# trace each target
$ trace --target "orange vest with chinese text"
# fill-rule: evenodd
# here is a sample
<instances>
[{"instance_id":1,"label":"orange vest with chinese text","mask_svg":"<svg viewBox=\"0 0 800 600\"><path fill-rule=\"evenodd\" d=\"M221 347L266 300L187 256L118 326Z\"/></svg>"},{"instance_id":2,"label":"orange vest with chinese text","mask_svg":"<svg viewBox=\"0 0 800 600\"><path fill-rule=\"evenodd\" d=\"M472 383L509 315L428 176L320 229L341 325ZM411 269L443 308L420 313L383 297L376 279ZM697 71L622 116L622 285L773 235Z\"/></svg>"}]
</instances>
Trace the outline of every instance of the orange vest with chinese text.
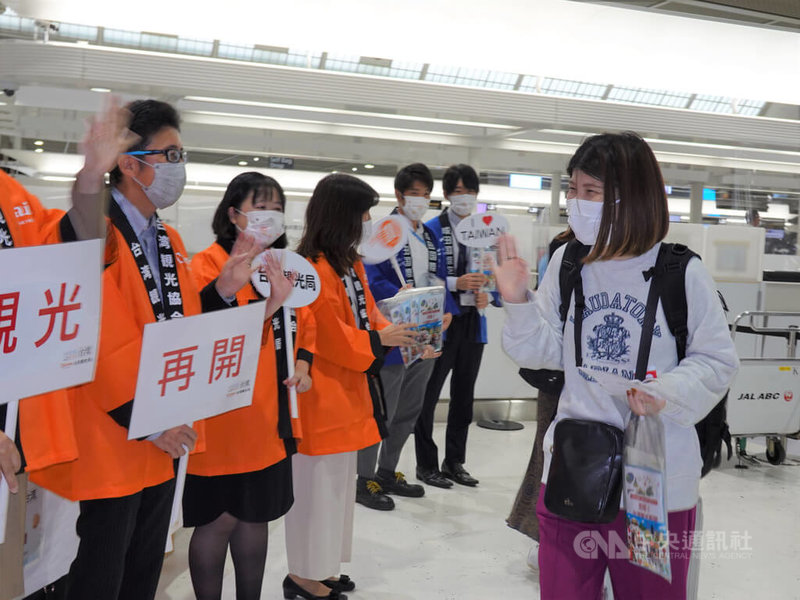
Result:
<instances>
[{"instance_id":1,"label":"orange vest with chinese text","mask_svg":"<svg viewBox=\"0 0 800 600\"><path fill-rule=\"evenodd\" d=\"M19 404L19 421L20 439L26 459L26 469L30 471L57 463L73 460L77 457L77 446L71 426L71 417L64 389L27 398ZM64 214L61 210L44 208L36 197L27 192L21 184L0 169L0 208L14 247L36 246L45 243L48 231L52 230Z\"/></svg>"},{"instance_id":2,"label":"orange vest with chinese text","mask_svg":"<svg viewBox=\"0 0 800 600\"><path fill-rule=\"evenodd\" d=\"M86 500L127 496L166 481L174 476L173 458L148 441L127 440L128 432L107 413L133 400L135 394L144 325L155 322L152 306L134 257L118 229L109 223L106 252L108 265L103 274L103 300L97 368L94 381L68 390L79 454L75 461L50 467L31 474L32 481L71 500ZM167 225L166 230L175 255L176 267L185 317L201 313L200 299L188 267L188 255L177 232ZM195 451L202 450L202 428L195 427L201 435Z\"/></svg>"},{"instance_id":3,"label":"orange vest with chinese text","mask_svg":"<svg viewBox=\"0 0 800 600\"><path fill-rule=\"evenodd\" d=\"M286 445L278 432L278 388L277 371L275 341L272 327L266 321L262 333L261 346L252 404L205 420L205 452L190 456L188 472L195 475L211 476L249 472L263 469L287 457ZM197 287L202 288L216 278L229 256L223 247L215 243L192 258L191 267ZM302 349L313 353L314 338L313 318L308 308L296 309L297 321L296 351ZM237 303L240 307L260 298L249 283L236 294Z\"/></svg>"},{"instance_id":4,"label":"orange vest with chinese text","mask_svg":"<svg viewBox=\"0 0 800 600\"><path fill-rule=\"evenodd\" d=\"M381 438L365 373L375 360L368 331L358 328L343 281L324 257L320 257L312 262L319 274L321 285L320 296L310 306L316 325L316 348L312 372L313 385L310 391L300 396L299 410L303 428L303 438L298 445L298 452L308 455L321 455L359 450L379 442ZM381 329L390 323L378 311L368 285L363 265L360 261L353 266L363 286L369 319L373 330Z\"/></svg>"}]
</instances>

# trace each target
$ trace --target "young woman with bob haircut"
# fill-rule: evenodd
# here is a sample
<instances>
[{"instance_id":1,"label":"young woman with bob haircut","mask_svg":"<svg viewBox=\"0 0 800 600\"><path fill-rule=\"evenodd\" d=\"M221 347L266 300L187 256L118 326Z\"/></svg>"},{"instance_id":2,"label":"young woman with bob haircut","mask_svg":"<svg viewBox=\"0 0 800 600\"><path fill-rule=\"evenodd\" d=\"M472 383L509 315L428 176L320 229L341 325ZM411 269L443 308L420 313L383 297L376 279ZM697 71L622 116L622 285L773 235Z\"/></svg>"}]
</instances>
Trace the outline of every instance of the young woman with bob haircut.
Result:
<instances>
[{"instance_id":1,"label":"young woman with bob haircut","mask_svg":"<svg viewBox=\"0 0 800 600\"><path fill-rule=\"evenodd\" d=\"M303 393L311 387L309 372L312 361L314 325L309 309L296 309L295 375L288 379L284 317L280 308L292 289L292 282L284 276L277 259L266 264L272 295L266 301L264 323L252 404L205 420L206 451L190 456L183 502L185 527L195 527L189 546L189 565L193 589L198 600L220 600L222 592L225 560L229 547L234 566L237 600L256 600L260 598L268 544L268 523L285 514L293 503L291 457L296 448L289 412L288 385ZM230 182L213 218L212 227L217 241L192 258L191 269L197 283L201 288L216 279L239 235L249 235L264 248L284 248L286 244L283 222L285 195L277 181L257 172L246 172L237 176ZM239 290L232 305L241 306L264 299L251 283Z\"/></svg>"},{"instance_id":2,"label":"young woman with bob haircut","mask_svg":"<svg viewBox=\"0 0 800 600\"><path fill-rule=\"evenodd\" d=\"M660 415L665 430L666 488L669 533L679 540L689 540L694 531L702 462L695 426L723 396L739 365L714 282L700 260L692 259L685 270L685 289L688 308L686 357L678 363L675 338L671 335L662 308L658 305L647 369L649 394L629 388L626 398L609 394L591 377L580 374L576 364L581 354L584 368L634 376L650 282L649 271L654 265L668 228L667 198L660 170L651 148L635 133L605 134L588 137L568 163L569 185L567 196L569 223L579 241L590 248L580 275L586 300L576 353L575 300L571 301L565 323L561 324L559 271L565 250L556 250L537 293L527 290L529 272L512 236L500 240L496 281L506 303L507 319L503 332L503 349L522 367L565 370L565 386L560 396L556 417L545 434L543 484L536 507L540 525L539 565L541 598L600 598L604 574L608 568L616 598L685 599L691 549L671 548L671 582L622 558L609 557L603 552L579 553L583 538L626 541L625 511L621 509L611 523L579 522L554 514L544 505L548 479L558 474L550 472L557 423L569 418L614 426L623 431L632 415ZM610 331L625 344L602 345L600 337Z\"/></svg>"},{"instance_id":3,"label":"young woman with bob haircut","mask_svg":"<svg viewBox=\"0 0 800 600\"><path fill-rule=\"evenodd\" d=\"M349 561L352 543L357 451L379 442L385 434L385 415L378 374L382 365L385 347L414 344L414 336L407 325L392 325L382 316L375 305L357 249L361 241L369 236L371 225L369 210L378 203L378 193L360 179L346 174L331 174L318 183L307 205L305 230L297 251L316 267L321 285L319 297L310 306L317 326L314 365L314 386L299 403L303 432L293 463L295 504L285 518L289 574L283 581L284 598L347 598L341 593L355 589L355 584L345 575L340 575L340 563Z\"/></svg>"}]
</instances>

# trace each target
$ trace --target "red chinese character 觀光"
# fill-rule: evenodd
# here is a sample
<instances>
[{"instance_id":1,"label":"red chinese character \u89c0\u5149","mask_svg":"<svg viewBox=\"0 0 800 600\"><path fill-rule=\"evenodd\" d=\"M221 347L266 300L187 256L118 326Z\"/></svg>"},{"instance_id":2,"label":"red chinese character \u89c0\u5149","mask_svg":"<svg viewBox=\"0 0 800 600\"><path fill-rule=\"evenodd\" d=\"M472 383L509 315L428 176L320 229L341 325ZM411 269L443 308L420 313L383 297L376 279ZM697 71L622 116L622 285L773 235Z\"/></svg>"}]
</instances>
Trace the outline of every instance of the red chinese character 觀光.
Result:
<instances>
[{"instance_id":1,"label":"red chinese character \u89c0\u5149","mask_svg":"<svg viewBox=\"0 0 800 600\"><path fill-rule=\"evenodd\" d=\"M9 353L14 351L18 339L12 335L16 327L17 312L19 303L20 292L13 292L11 293L0 294L0 341L3 353Z\"/></svg>"},{"instance_id":2,"label":"red chinese character \u89c0\u5149","mask_svg":"<svg viewBox=\"0 0 800 600\"><path fill-rule=\"evenodd\" d=\"M198 349L198 346L193 346L164 353L162 356L165 358L163 377L158 382L161 386L161 397L165 395L166 387L168 383L184 381L182 386L178 387L178 391L186 390L189 386L191 378L196 374L192 369L193 355L192 353Z\"/></svg>"},{"instance_id":3,"label":"red chinese character \u89c0\u5149","mask_svg":"<svg viewBox=\"0 0 800 600\"><path fill-rule=\"evenodd\" d=\"M75 300L81 285L76 284L69 299L69 304L66 303L66 292L67 284L63 282L60 286L60 291L58 304L53 307L53 295L51 289L45 290L45 296L48 307L38 311L40 316L48 315L50 318L47 330L43 336L34 343L37 348L41 346L51 337L57 317L61 314L60 341L68 341L73 339L78 335L79 325L75 325L71 332L67 333L67 313L81 308L81 303L76 303Z\"/></svg>"}]
</instances>

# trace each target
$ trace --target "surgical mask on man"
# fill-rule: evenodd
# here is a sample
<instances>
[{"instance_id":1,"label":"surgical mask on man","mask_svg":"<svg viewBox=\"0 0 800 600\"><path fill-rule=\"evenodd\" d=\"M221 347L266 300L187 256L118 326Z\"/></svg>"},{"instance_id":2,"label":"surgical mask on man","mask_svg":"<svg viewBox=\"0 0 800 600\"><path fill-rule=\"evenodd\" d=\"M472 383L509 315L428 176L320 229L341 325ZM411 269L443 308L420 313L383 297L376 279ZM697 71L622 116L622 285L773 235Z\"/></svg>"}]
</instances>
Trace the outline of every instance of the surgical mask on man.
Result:
<instances>
[{"instance_id":1,"label":"surgical mask on man","mask_svg":"<svg viewBox=\"0 0 800 600\"><path fill-rule=\"evenodd\" d=\"M243 230L254 237L257 242L268 247L272 245L285 232L284 221L284 215L282 212L273 210L253 210L246 213L238 210L236 211L246 217L248 222L247 227Z\"/></svg>"},{"instance_id":2,"label":"surgical mask on man","mask_svg":"<svg viewBox=\"0 0 800 600\"><path fill-rule=\"evenodd\" d=\"M592 246L596 243L597 237L599 231L603 208L603 202L598 202L575 198L567 198L568 222L569 225L579 242L585 245Z\"/></svg>"},{"instance_id":3,"label":"surgical mask on man","mask_svg":"<svg viewBox=\"0 0 800 600\"><path fill-rule=\"evenodd\" d=\"M182 194L186 181L185 163L158 163L152 164L135 157L134 158L154 169L154 178L150 185L146 186L134 177L134 181L139 184L150 202L158 209L165 209L175 204Z\"/></svg>"},{"instance_id":4,"label":"surgical mask on man","mask_svg":"<svg viewBox=\"0 0 800 600\"><path fill-rule=\"evenodd\" d=\"M461 194L448 197L451 205L450 208L456 215L463 218L473 213L477 206L477 195L473 194Z\"/></svg>"},{"instance_id":5,"label":"surgical mask on man","mask_svg":"<svg viewBox=\"0 0 800 600\"><path fill-rule=\"evenodd\" d=\"M402 208L403 214L413 221L416 222L420 221L428 209L429 204L429 200L423 196L404 196L404 204Z\"/></svg>"}]
</instances>

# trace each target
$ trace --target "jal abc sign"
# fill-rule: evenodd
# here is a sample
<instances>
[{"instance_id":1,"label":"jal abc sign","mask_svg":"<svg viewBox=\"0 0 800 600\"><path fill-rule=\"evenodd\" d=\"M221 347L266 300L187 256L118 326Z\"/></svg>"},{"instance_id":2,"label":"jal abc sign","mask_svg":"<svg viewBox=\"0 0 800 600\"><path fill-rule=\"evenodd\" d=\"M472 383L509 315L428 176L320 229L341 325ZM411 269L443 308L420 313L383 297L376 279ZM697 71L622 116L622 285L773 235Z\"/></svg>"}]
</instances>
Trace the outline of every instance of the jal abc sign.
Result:
<instances>
[{"instance_id":1,"label":"jal abc sign","mask_svg":"<svg viewBox=\"0 0 800 600\"><path fill-rule=\"evenodd\" d=\"M782 393L780 392L742 392L736 400L775 400L782 399L787 402L791 402L793 399L793 393L791 390L787 390Z\"/></svg>"}]
</instances>

